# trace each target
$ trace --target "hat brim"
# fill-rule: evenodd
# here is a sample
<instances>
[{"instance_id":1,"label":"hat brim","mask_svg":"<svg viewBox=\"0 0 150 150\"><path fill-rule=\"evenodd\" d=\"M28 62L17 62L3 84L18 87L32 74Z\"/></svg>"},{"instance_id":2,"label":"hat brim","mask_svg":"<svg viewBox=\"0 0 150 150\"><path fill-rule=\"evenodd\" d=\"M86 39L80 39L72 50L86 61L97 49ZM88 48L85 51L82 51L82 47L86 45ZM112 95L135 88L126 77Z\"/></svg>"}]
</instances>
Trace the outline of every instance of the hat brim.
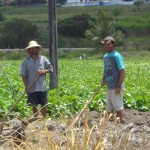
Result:
<instances>
[{"instance_id":1,"label":"hat brim","mask_svg":"<svg viewBox=\"0 0 150 150\"><path fill-rule=\"evenodd\" d=\"M43 49L41 45L36 45L34 46L29 46L25 48L25 50L28 54L29 53L29 49L33 48L34 47L38 47L40 52L41 51L43 50Z\"/></svg>"},{"instance_id":2,"label":"hat brim","mask_svg":"<svg viewBox=\"0 0 150 150\"><path fill-rule=\"evenodd\" d=\"M99 42L103 45L111 42L115 43L115 41L111 40L103 40Z\"/></svg>"},{"instance_id":3,"label":"hat brim","mask_svg":"<svg viewBox=\"0 0 150 150\"><path fill-rule=\"evenodd\" d=\"M101 44L104 45L105 41L100 41Z\"/></svg>"}]
</instances>

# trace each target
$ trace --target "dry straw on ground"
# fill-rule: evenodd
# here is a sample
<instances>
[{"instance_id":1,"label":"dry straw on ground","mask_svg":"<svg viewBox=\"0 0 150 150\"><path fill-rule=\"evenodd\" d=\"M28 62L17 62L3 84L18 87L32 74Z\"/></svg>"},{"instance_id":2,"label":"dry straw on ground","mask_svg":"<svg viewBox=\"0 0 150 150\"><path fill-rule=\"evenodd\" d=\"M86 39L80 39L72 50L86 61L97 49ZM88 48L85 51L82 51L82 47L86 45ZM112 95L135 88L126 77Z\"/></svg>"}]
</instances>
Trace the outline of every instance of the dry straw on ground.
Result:
<instances>
[{"instance_id":1,"label":"dry straw on ground","mask_svg":"<svg viewBox=\"0 0 150 150\"><path fill-rule=\"evenodd\" d=\"M1 140L0 138L1 144L0 149L6 149L4 150L14 149L18 149L22 150L24 149L33 150L37 149L38 150L92 150L104 150L102 149L111 150L119 150L117 149L123 150L127 149L134 150L150 150L150 113L140 113L135 117L131 121L128 117L129 109L126 113L126 119L128 119L126 124L119 124L115 121L109 123L107 115L101 113L95 112L88 112L88 111L81 116L76 124L72 127L70 131L66 132L72 120L67 121L63 119L55 121L50 119L44 120L36 120L35 122L31 123L26 127L25 132L25 140L19 141L22 144L18 145L13 140L18 140L10 136L5 136L5 137L1 135ZM140 119L144 122L139 123L139 120L133 120L139 117L143 117ZM132 111L131 116L138 112L136 111Z\"/></svg>"}]
</instances>

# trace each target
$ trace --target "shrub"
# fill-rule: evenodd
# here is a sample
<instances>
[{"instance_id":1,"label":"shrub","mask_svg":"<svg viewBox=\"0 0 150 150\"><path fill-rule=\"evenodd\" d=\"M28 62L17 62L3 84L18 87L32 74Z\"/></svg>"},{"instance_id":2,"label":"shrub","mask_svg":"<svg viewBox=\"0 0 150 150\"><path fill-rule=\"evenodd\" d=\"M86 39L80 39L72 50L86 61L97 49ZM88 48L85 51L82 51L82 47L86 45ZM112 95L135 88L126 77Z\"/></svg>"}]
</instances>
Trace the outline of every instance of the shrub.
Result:
<instances>
[{"instance_id":1,"label":"shrub","mask_svg":"<svg viewBox=\"0 0 150 150\"><path fill-rule=\"evenodd\" d=\"M85 39L86 38L81 38L73 37L63 36L59 35L58 38L58 47L63 48L71 48L69 47L74 48L89 47L93 46L92 45L92 42Z\"/></svg>"},{"instance_id":2,"label":"shrub","mask_svg":"<svg viewBox=\"0 0 150 150\"><path fill-rule=\"evenodd\" d=\"M2 10L0 10L0 21L4 21L5 19L5 17L3 13L2 14Z\"/></svg>"},{"instance_id":3,"label":"shrub","mask_svg":"<svg viewBox=\"0 0 150 150\"><path fill-rule=\"evenodd\" d=\"M61 35L73 37L83 37L81 38L85 37L85 32L89 27L89 23L88 23L90 18L91 18L90 16L86 14L81 14L83 15L78 15L71 18L69 18L62 20L58 22L58 33Z\"/></svg>"},{"instance_id":4,"label":"shrub","mask_svg":"<svg viewBox=\"0 0 150 150\"><path fill-rule=\"evenodd\" d=\"M37 40L39 39L40 35L38 31L38 29L36 25L34 25L28 21L27 21L23 19L14 19L11 21L6 22L1 26L0 33L0 42L1 40L0 46L3 48L23 48L27 45L29 41L34 39Z\"/></svg>"}]
</instances>

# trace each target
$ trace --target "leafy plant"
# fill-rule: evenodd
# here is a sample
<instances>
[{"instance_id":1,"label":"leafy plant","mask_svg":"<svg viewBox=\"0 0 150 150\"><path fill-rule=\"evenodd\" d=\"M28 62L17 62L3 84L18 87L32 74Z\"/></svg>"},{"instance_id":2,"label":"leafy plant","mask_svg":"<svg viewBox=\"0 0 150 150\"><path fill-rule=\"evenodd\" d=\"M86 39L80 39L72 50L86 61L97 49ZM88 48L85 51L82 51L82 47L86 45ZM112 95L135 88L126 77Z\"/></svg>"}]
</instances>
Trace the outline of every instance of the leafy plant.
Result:
<instances>
[{"instance_id":1,"label":"leafy plant","mask_svg":"<svg viewBox=\"0 0 150 150\"><path fill-rule=\"evenodd\" d=\"M114 37L118 42L122 42L122 41L124 37L123 33L121 31L117 30L116 31L115 23L116 19L111 16L106 15L104 12L100 11L99 12L95 21L91 21L90 19L90 23L89 21L91 28L88 30L87 30L85 34L87 38L93 42L93 46L97 48L98 50L100 46L100 40L104 39L105 37L109 35ZM116 15L118 15L117 12Z\"/></svg>"},{"instance_id":2,"label":"leafy plant","mask_svg":"<svg viewBox=\"0 0 150 150\"><path fill-rule=\"evenodd\" d=\"M10 48L8 47L14 48L18 47L19 48L23 48L27 45L28 41L35 39L38 40L40 36L37 26L32 24L32 23L23 19L14 19L11 21L5 22L1 28L0 31L1 31L0 38L1 41L0 46L3 48Z\"/></svg>"},{"instance_id":3,"label":"leafy plant","mask_svg":"<svg viewBox=\"0 0 150 150\"><path fill-rule=\"evenodd\" d=\"M79 38L83 37L82 38L84 37L84 33L88 28L89 26L88 21L91 17L87 14L82 14L80 15L74 16L70 18L65 19L58 22L58 33L61 35L72 37L72 36L75 37L81 37Z\"/></svg>"},{"instance_id":4,"label":"leafy plant","mask_svg":"<svg viewBox=\"0 0 150 150\"><path fill-rule=\"evenodd\" d=\"M103 61L100 59L85 59L81 60L73 58L75 59L59 59L59 65L58 63L59 71L59 88L54 90L48 90L48 96L49 104L47 107L47 113L52 117L58 117L62 116L67 117L77 113L80 111L98 87L99 86L103 69ZM149 96L150 82L148 78L150 74L150 62L148 57L141 55L135 55L133 59L133 53L132 55L132 59L125 57L126 74L125 81L125 85L124 98L125 108L135 109L141 111L150 111L150 100ZM9 79L12 84L15 94L17 100L21 95L24 90L24 86L20 76L18 74L19 69L22 61L16 61L0 61L0 63L3 67ZM7 112L14 104L16 100L13 97L12 93L12 89L8 80L2 70L0 68L0 86L1 84L0 91L1 95L0 96L0 101L1 105L0 106L1 114ZM91 104L89 105L88 109L93 110L100 111L105 110L105 101L106 87L103 87L100 91L95 97ZM27 107L26 102L27 96L25 96L20 103L19 103L14 111L14 114L17 113L17 115L27 116L31 115L29 107ZM50 78L47 78L48 83Z\"/></svg>"}]
</instances>

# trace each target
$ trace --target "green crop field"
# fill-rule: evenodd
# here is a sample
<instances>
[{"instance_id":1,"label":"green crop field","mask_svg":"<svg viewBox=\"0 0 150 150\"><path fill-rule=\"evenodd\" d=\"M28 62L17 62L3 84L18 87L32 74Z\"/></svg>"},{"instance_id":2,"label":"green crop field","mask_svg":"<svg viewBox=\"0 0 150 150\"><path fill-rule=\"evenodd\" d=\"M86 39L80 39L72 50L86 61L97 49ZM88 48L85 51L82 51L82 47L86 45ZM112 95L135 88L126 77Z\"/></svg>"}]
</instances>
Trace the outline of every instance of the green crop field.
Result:
<instances>
[{"instance_id":1,"label":"green crop field","mask_svg":"<svg viewBox=\"0 0 150 150\"><path fill-rule=\"evenodd\" d=\"M55 117L59 117L60 115L69 116L77 112L82 109L85 104L87 100L89 100L92 95L98 87L101 79L103 68L103 63L102 59L90 59L80 60L76 58L74 59L59 59L59 85L58 89L53 90L49 90L48 95L49 103L47 113L51 116ZM150 74L150 60L142 55L135 55L134 53L134 57L125 57L126 73L125 83L124 100L125 108L130 108L142 111L150 111L150 82L149 78ZM21 62L20 60L16 61L12 60L8 61L0 61L0 79L1 77L0 84L0 112L1 116L7 112L15 103L20 97L24 91L24 86L22 82L21 78L18 74ZM90 104L89 109L92 110L102 111L105 110L105 97L106 87L103 87L100 91L95 97L92 103ZM11 114L26 117L30 115L30 108L26 104L26 94ZM49 76L47 79L49 83Z\"/></svg>"},{"instance_id":2,"label":"green crop field","mask_svg":"<svg viewBox=\"0 0 150 150\"><path fill-rule=\"evenodd\" d=\"M94 58L82 60L77 59L81 52L69 52L65 51L59 53L63 59L59 59L59 88L54 90L49 90L48 97L49 101L48 110L48 114L55 117L60 116L60 114L68 116L73 114L77 112L82 109L87 100L89 100L92 95L98 87L101 79L103 68L103 63L102 59L96 59L102 56L98 56L97 52L92 52L86 55L88 56L93 54ZM150 81L148 80L150 75L150 58L149 52L144 52L145 50L149 50L149 32L145 35L129 36L126 37L127 44L126 51L125 63L126 67L126 73L124 97L125 108L130 108L142 111L150 111ZM113 11L117 9L121 12L117 18L117 24L118 28L122 28L123 30L127 30L131 28L135 28L139 30L140 33L144 30L149 31L150 22L149 17L150 11L150 5L144 5L138 6L132 5L134 6L130 6L94 7L66 7L68 8L60 7L57 8L57 18L58 22L66 18L86 13L95 18L99 11L103 11L107 14L112 14ZM24 87L21 78L18 74L21 62L20 60L5 60L9 58L9 53L0 53L1 57L0 66L0 86L0 115L2 115L8 111L15 103L20 97L24 91ZM12 7L1 7L0 9L5 15L7 21L17 18L25 19L37 25L40 31L44 32L47 36L48 24L48 10L47 6L41 6L37 7L31 6L24 7L20 6ZM105 110L105 97L106 87L103 87L100 91L96 96L94 100L89 107L90 110L96 110L100 111ZM15 109L13 114L25 117L30 115L30 108L26 104L26 100L27 96L25 95ZM22 56L17 52L12 52L14 59L22 59ZM122 52L123 47L117 48ZM72 58L70 59L64 59L65 58ZM140 45L136 45L137 42ZM129 52L131 54L128 56ZM46 79L49 81L49 78Z\"/></svg>"}]
</instances>

